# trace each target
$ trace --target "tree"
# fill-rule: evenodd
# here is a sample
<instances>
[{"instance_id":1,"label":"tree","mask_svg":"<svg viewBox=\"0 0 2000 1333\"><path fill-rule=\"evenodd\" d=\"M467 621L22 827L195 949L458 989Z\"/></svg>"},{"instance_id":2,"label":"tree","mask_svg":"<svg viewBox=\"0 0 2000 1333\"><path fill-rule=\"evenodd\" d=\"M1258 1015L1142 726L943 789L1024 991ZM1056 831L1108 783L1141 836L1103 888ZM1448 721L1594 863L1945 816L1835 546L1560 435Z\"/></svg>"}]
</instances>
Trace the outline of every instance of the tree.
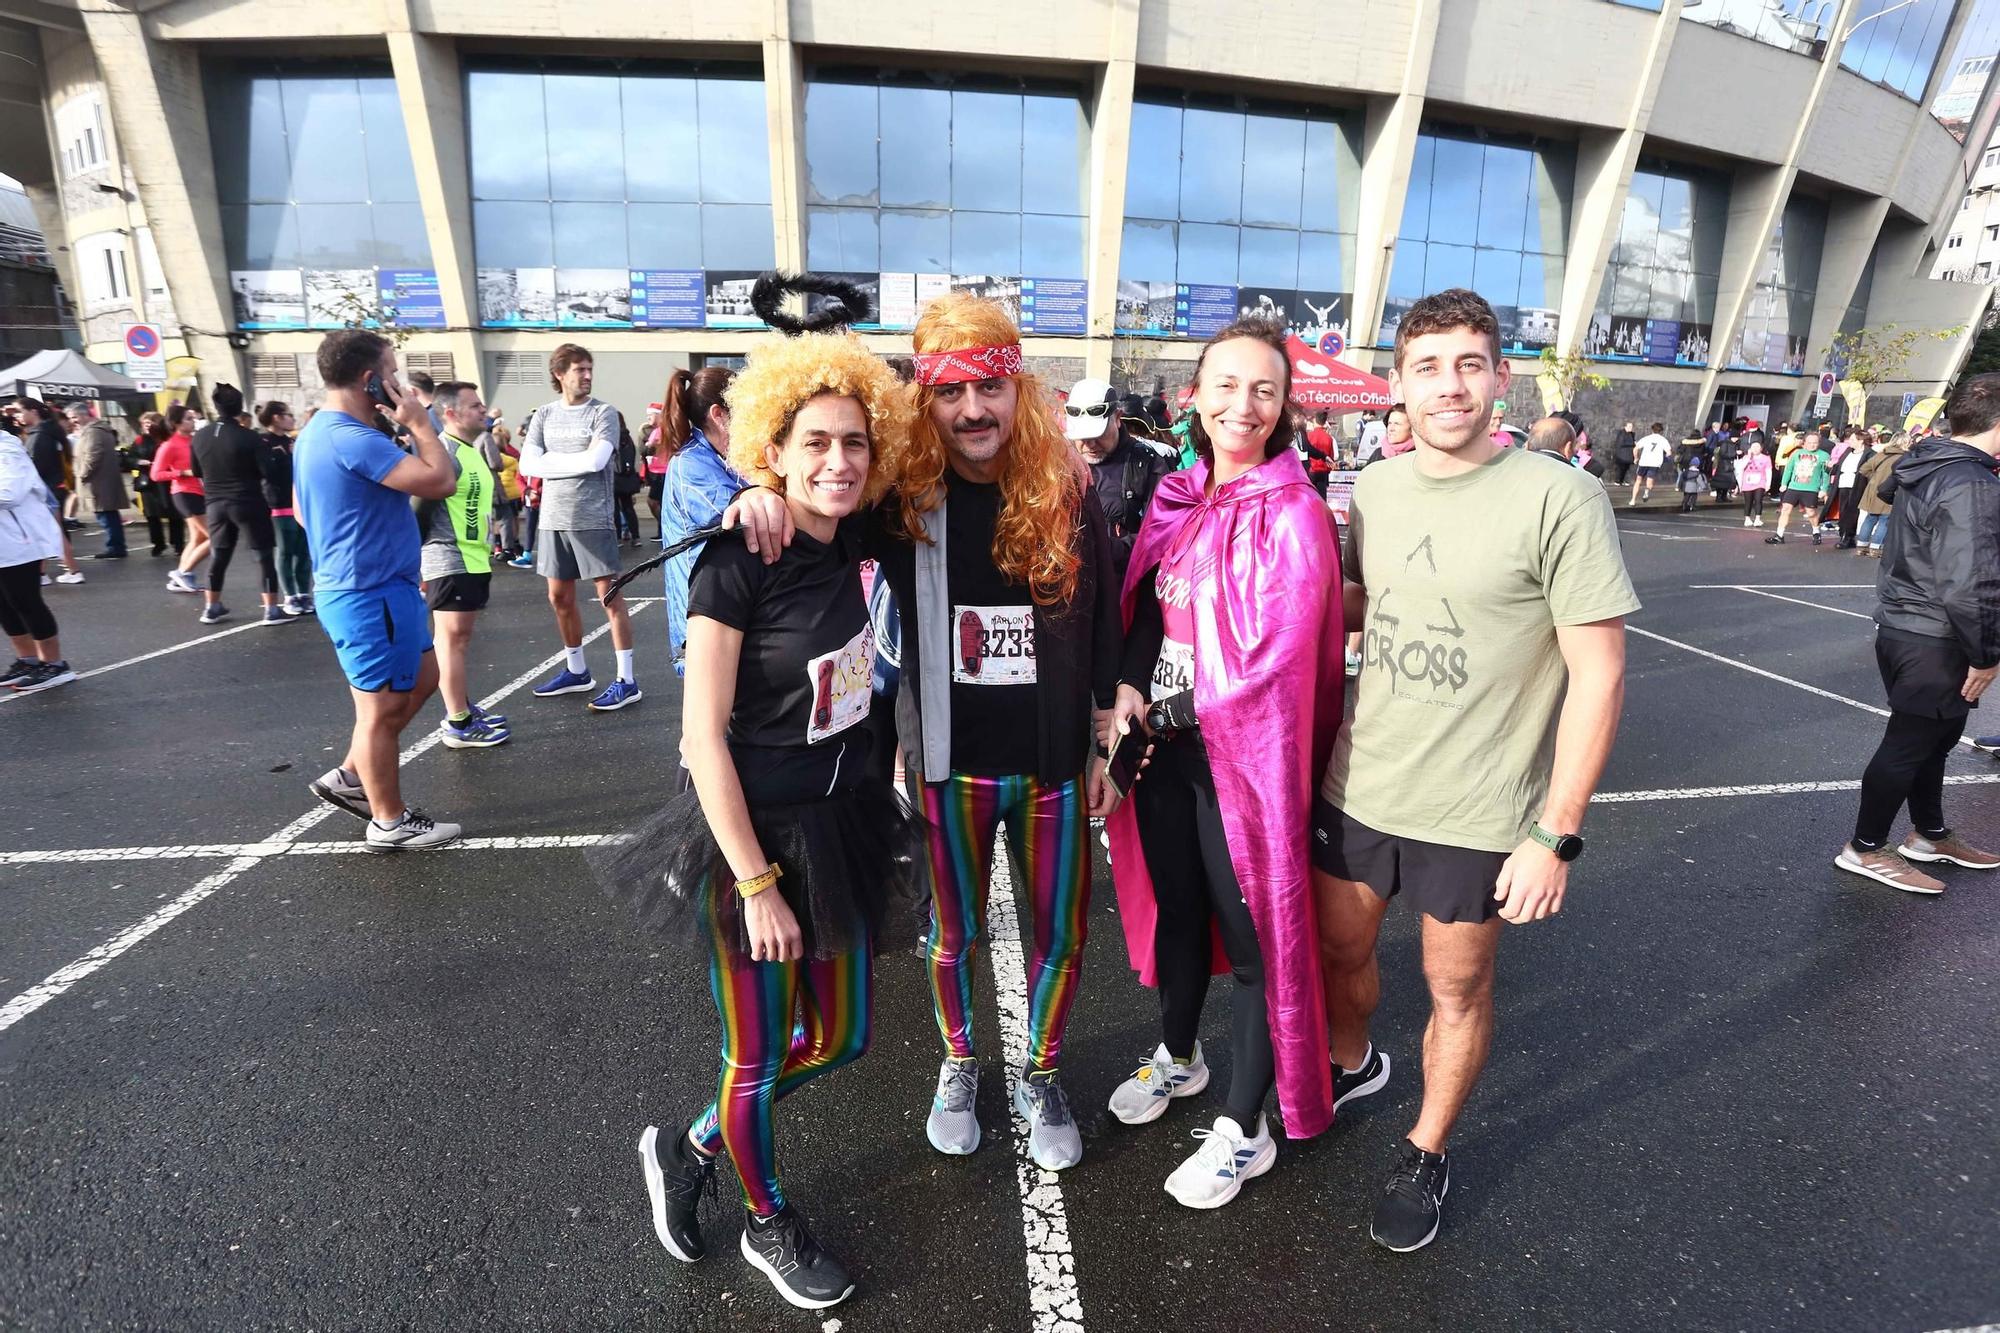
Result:
<instances>
[{"instance_id":1,"label":"tree","mask_svg":"<svg viewBox=\"0 0 2000 1333\"><path fill-rule=\"evenodd\" d=\"M1963 333L1962 326L1943 329L1906 328L1890 323L1836 334L1832 341L1829 358L1830 366L1839 378L1859 385L1863 393L1869 393L1878 386L1902 382L1910 360L1920 343L1928 339L1947 342Z\"/></svg>"},{"instance_id":2,"label":"tree","mask_svg":"<svg viewBox=\"0 0 2000 1333\"><path fill-rule=\"evenodd\" d=\"M1964 371L1967 375L1988 373L2000 371L2000 311L1989 313L1981 330L1974 342Z\"/></svg>"},{"instance_id":3,"label":"tree","mask_svg":"<svg viewBox=\"0 0 2000 1333\"><path fill-rule=\"evenodd\" d=\"M340 319L344 328L363 328L373 330L388 338L399 351L416 330L399 323L392 312L385 316L379 307L373 286L366 293L343 287L327 304L327 308Z\"/></svg>"},{"instance_id":4,"label":"tree","mask_svg":"<svg viewBox=\"0 0 2000 1333\"><path fill-rule=\"evenodd\" d=\"M1545 398L1555 399L1544 403L1544 411L1573 410L1579 396L1584 389L1601 391L1611 389L1611 380L1590 369L1590 362L1581 352L1559 353L1555 347L1547 346L1540 351L1541 370L1540 376Z\"/></svg>"}]
</instances>

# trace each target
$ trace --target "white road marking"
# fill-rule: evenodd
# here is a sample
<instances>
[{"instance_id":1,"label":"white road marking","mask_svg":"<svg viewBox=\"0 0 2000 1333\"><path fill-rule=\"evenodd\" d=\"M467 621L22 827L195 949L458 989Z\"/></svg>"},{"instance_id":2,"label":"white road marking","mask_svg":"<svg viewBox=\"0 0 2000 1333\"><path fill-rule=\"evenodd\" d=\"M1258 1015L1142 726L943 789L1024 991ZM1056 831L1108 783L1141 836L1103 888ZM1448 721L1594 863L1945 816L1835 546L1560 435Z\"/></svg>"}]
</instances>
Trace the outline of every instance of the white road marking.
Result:
<instances>
[{"instance_id":1,"label":"white road marking","mask_svg":"<svg viewBox=\"0 0 2000 1333\"><path fill-rule=\"evenodd\" d=\"M213 895L266 858L246 855L233 858L229 865L202 880L163 907L0 1006L0 1033L5 1031ZM291 843L335 812L334 807L321 803L266 839L266 844ZM505 699L563 660L565 655L558 651L480 702L491 705ZM399 763L405 766L438 744L440 735L433 727L420 740L400 753ZM609 623L584 636L585 645L609 631ZM657 598L630 602L630 611L635 614Z\"/></svg>"},{"instance_id":2,"label":"white road marking","mask_svg":"<svg viewBox=\"0 0 2000 1333\"><path fill-rule=\"evenodd\" d=\"M1621 529L1622 535L1645 536L1663 540L1689 542L1713 542L1720 539L1669 533L1662 533L1647 531L1639 529Z\"/></svg>"},{"instance_id":3,"label":"white road marking","mask_svg":"<svg viewBox=\"0 0 2000 1333\"><path fill-rule=\"evenodd\" d=\"M1629 624L1626 627L1628 632L1672 646L1708 659L1883 718L1890 716L1888 710L1793 679L1705 649ZM1968 747L1972 746L1972 739L1964 736L1959 743Z\"/></svg>"},{"instance_id":4,"label":"white road marking","mask_svg":"<svg viewBox=\"0 0 2000 1333\"><path fill-rule=\"evenodd\" d=\"M1592 805L1677 800L1767 796L1812 793L1857 791L1862 783L1856 779L1666 789L1601 793L1590 798ZM1943 779L1946 785L1977 785L2000 784L2000 771L1981 774L1948 775Z\"/></svg>"},{"instance_id":5,"label":"white road marking","mask_svg":"<svg viewBox=\"0 0 2000 1333\"><path fill-rule=\"evenodd\" d=\"M1860 584L1753 584L1734 583L1730 584L1689 584L1690 589L1779 589L1799 591L1837 590L1875 590L1877 585L1872 583Z\"/></svg>"},{"instance_id":6,"label":"white road marking","mask_svg":"<svg viewBox=\"0 0 2000 1333\"><path fill-rule=\"evenodd\" d=\"M250 630L264 628L261 622L254 621L116 662L77 673L77 680L84 680L197 646L209 643ZM8 691L0 696L0 703L31 696Z\"/></svg>"},{"instance_id":7,"label":"white road marking","mask_svg":"<svg viewBox=\"0 0 2000 1333\"><path fill-rule=\"evenodd\" d=\"M1027 978L1018 917L1014 901L1010 862L1001 839L996 838L988 901L988 937L1007 1066L1007 1116L1013 1134L1026 1252L1033 1333L1083 1333L1083 1313L1058 1173L1041 1170L1030 1157L1027 1126L1014 1112L1014 1099L1029 1040Z\"/></svg>"},{"instance_id":8,"label":"white road marking","mask_svg":"<svg viewBox=\"0 0 2000 1333\"><path fill-rule=\"evenodd\" d=\"M365 852L365 844L361 840L302 842L275 839L259 843L209 844L145 847L113 847L0 852L0 865L56 864L112 861L337 855ZM546 835L466 838L441 850L450 852L499 850L586 849L618 842L624 836L617 834Z\"/></svg>"},{"instance_id":9,"label":"white road marking","mask_svg":"<svg viewBox=\"0 0 2000 1333\"><path fill-rule=\"evenodd\" d=\"M1838 614L1862 619L1872 623L1872 615L1833 607L1750 586L1732 585L1731 590Z\"/></svg>"}]
</instances>

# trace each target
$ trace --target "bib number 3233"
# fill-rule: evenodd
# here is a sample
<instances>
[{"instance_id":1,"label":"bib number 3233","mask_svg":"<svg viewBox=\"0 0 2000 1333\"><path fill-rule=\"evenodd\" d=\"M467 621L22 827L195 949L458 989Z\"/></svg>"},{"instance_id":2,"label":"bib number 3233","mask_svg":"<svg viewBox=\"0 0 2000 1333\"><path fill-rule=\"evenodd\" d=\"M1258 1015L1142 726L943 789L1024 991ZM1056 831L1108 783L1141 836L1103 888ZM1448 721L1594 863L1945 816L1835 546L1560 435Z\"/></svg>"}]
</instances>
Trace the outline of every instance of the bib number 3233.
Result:
<instances>
[{"instance_id":1,"label":"bib number 3233","mask_svg":"<svg viewBox=\"0 0 2000 1333\"><path fill-rule=\"evenodd\" d=\"M1036 683L1036 673L1032 606L979 607L960 606L954 611L953 680L956 684L985 685L1016 685Z\"/></svg>"}]
</instances>

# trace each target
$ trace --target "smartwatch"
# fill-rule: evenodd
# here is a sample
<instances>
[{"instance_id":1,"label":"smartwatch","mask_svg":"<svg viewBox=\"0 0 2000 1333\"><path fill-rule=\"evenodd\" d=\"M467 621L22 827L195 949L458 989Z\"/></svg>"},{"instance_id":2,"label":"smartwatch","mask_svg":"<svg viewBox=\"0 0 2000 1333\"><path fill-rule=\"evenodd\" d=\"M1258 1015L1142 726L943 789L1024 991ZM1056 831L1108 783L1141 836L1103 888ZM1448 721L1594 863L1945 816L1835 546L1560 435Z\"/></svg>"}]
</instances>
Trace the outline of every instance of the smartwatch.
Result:
<instances>
[{"instance_id":1,"label":"smartwatch","mask_svg":"<svg viewBox=\"0 0 2000 1333\"><path fill-rule=\"evenodd\" d=\"M1581 836L1574 834L1556 834L1548 831L1537 822L1531 825L1529 835L1532 840L1551 851L1561 862L1573 862L1583 854L1584 842Z\"/></svg>"}]
</instances>

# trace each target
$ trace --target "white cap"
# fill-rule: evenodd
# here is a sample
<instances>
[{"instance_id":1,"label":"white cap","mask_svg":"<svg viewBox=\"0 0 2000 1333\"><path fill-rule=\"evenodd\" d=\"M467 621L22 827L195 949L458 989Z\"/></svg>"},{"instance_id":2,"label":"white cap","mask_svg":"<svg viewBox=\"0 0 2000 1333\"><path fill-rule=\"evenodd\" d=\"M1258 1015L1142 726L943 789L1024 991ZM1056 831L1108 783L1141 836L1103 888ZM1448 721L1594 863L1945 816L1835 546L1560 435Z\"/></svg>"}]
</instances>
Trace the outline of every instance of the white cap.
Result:
<instances>
[{"instance_id":1,"label":"white cap","mask_svg":"<svg viewBox=\"0 0 2000 1333\"><path fill-rule=\"evenodd\" d=\"M1064 425L1066 437L1071 440L1088 440L1101 436L1108 422L1114 418L1117 408L1109 383L1103 380L1087 378L1076 382L1070 389L1065 405Z\"/></svg>"}]
</instances>

